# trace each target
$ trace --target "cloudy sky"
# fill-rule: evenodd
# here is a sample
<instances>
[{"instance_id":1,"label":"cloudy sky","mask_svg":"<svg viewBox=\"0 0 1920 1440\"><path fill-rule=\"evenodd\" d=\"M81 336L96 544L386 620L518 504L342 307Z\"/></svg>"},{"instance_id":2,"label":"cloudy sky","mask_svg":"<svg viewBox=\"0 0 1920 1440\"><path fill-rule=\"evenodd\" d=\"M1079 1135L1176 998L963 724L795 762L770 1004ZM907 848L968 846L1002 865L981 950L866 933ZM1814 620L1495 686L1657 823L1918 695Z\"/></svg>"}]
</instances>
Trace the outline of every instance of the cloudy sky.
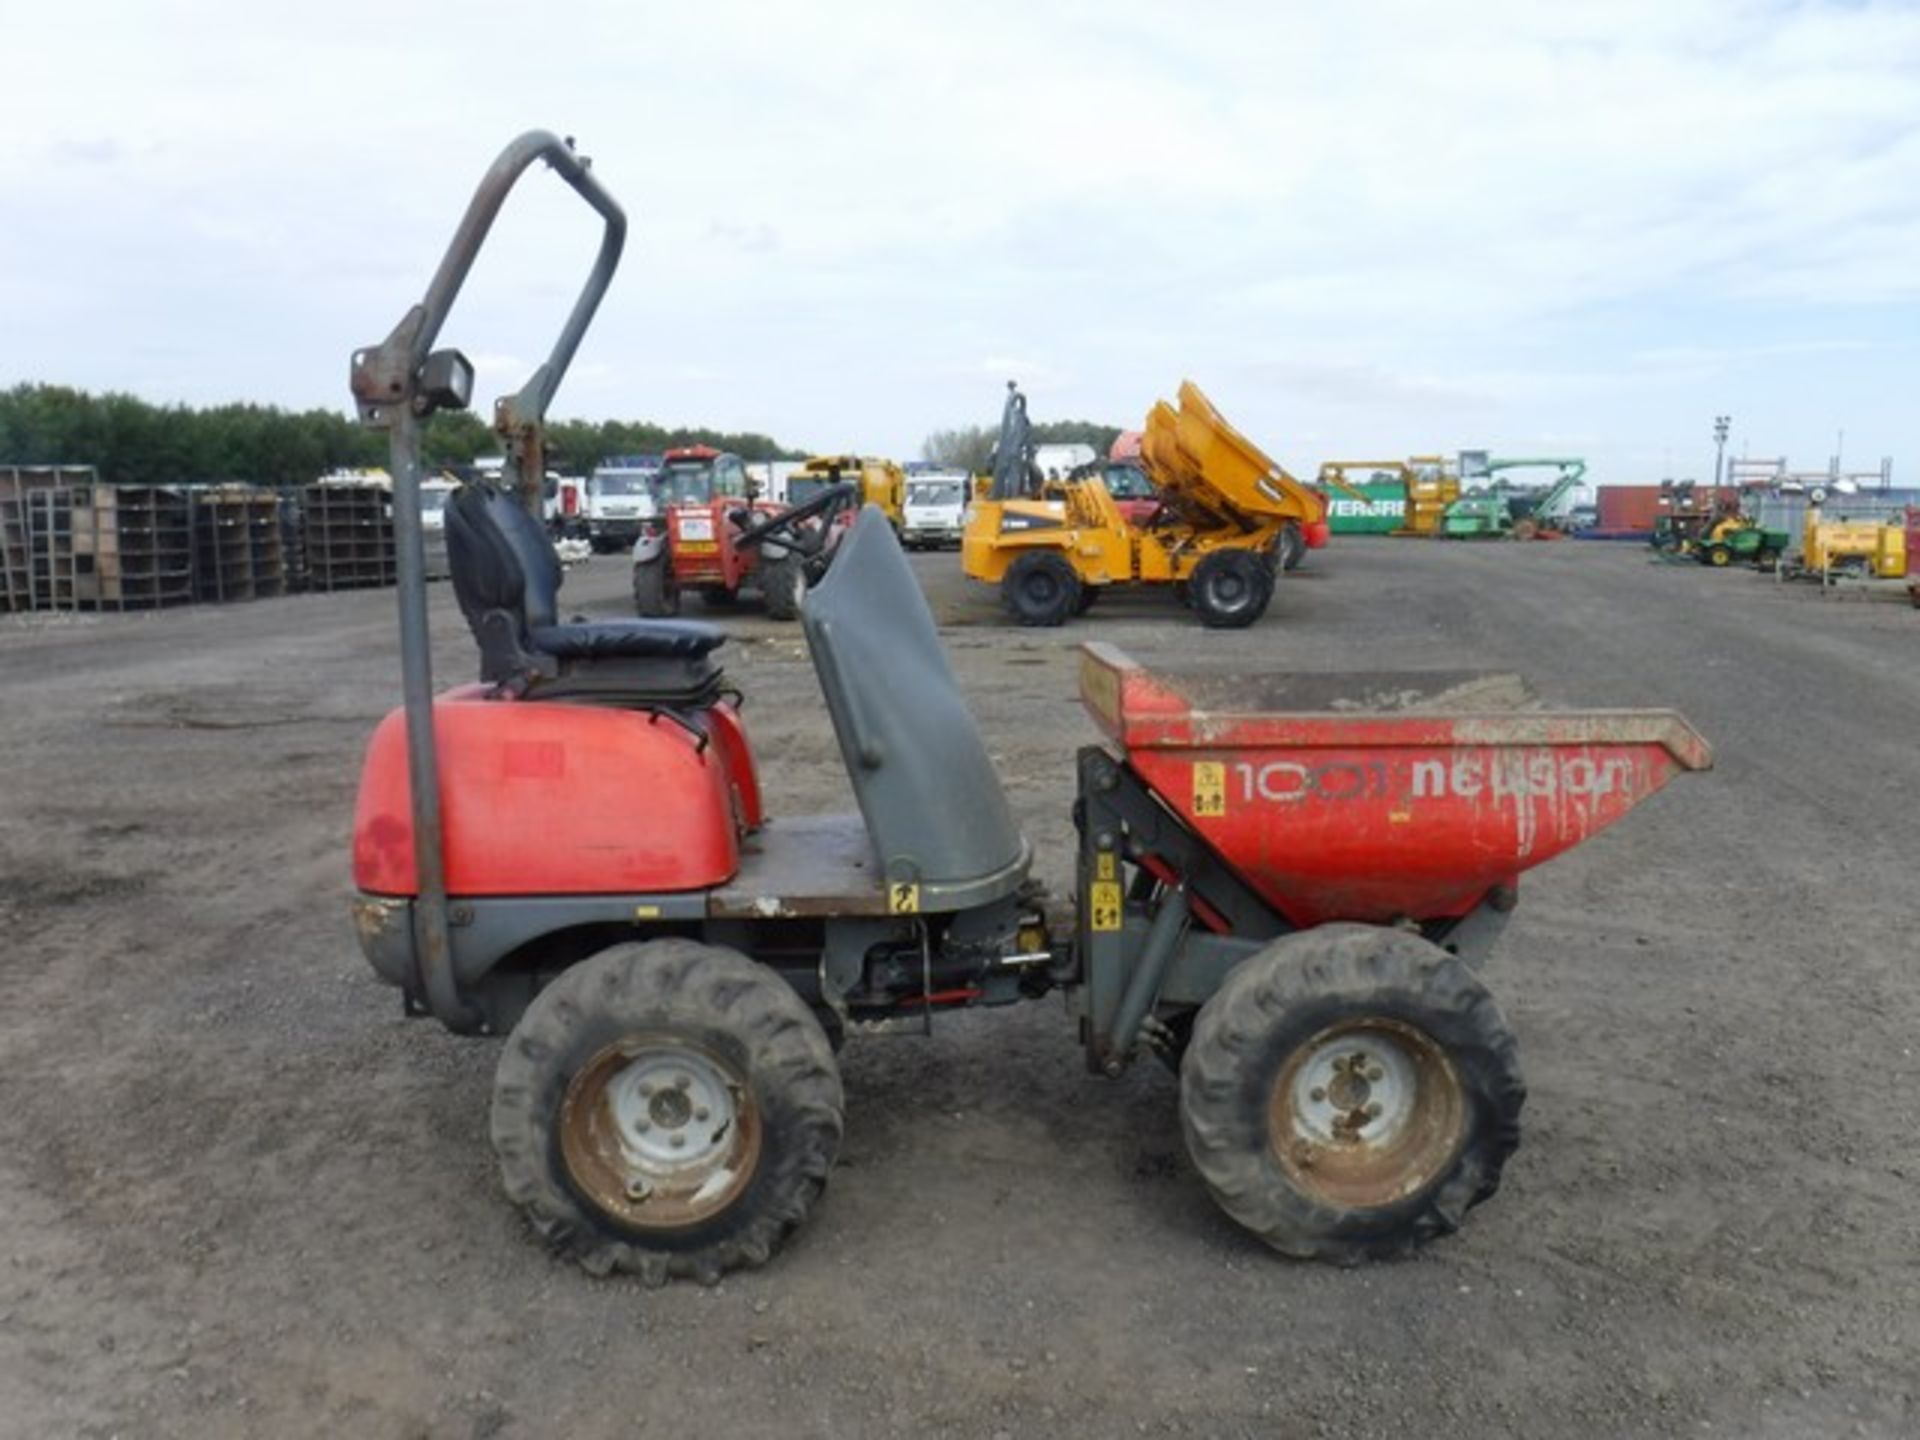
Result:
<instances>
[{"instance_id":1,"label":"cloudy sky","mask_svg":"<svg viewBox=\"0 0 1920 1440\"><path fill-rule=\"evenodd\" d=\"M1468 447L1592 457L1599 481L1710 473L1712 415L1734 416L1733 449L1824 467L1842 427L1849 469L1895 455L1898 477L1920 484L1920 411L1911 403L1920 301L1920 6L1677 0L1265 3L722 3L321 5L36 3L15 0L4 24L8 79L0 90L0 384L39 379L196 403L239 399L345 408L348 350L380 338L421 290L477 176L511 134L537 126L576 136L633 222L626 261L555 411L765 430L792 444L913 454L931 428L996 420L1003 381L1023 381L1035 416L1133 423L1188 375L1287 465ZM554 177L535 172L517 195L445 336L479 361L484 398L514 386L549 342L598 239L590 216Z\"/></svg>"}]
</instances>

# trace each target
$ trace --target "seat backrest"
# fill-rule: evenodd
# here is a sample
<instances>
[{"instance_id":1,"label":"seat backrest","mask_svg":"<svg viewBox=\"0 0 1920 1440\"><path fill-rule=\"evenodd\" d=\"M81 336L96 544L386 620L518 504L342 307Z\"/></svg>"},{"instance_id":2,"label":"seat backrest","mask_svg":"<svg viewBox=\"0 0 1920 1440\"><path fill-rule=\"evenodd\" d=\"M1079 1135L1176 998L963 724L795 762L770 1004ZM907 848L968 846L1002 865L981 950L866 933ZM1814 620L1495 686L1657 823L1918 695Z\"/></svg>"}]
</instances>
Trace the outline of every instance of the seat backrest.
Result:
<instances>
[{"instance_id":1,"label":"seat backrest","mask_svg":"<svg viewBox=\"0 0 1920 1440\"><path fill-rule=\"evenodd\" d=\"M455 490L446 504L445 515L448 567L458 602L481 651L481 678L486 682L520 685L557 669L552 660L537 653L531 632L554 623L562 570L543 528L512 495L485 481L471 481Z\"/></svg>"},{"instance_id":2,"label":"seat backrest","mask_svg":"<svg viewBox=\"0 0 1920 1440\"><path fill-rule=\"evenodd\" d=\"M555 623L562 569L544 528L512 495L487 481L470 481L453 491L446 508L448 563L457 597L471 624L487 612L504 610L518 616L524 631Z\"/></svg>"},{"instance_id":3,"label":"seat backrest","mask_svg":"<svg viewBox=\"0 0 1920 1440\"><path fill-rule=\"evenodd\" d=\"M804 600L801 619L856 797L888 880L914 879L928 893L922 908L937 909L940 888L962 891L998 876L995 893L1007 893L1024 878L1026 849L983 741L949 665L925 597L882 510L867 506L839 548L827 576ZM991 897L972 892L965 904Z\"/></svg>"}]
</instances>

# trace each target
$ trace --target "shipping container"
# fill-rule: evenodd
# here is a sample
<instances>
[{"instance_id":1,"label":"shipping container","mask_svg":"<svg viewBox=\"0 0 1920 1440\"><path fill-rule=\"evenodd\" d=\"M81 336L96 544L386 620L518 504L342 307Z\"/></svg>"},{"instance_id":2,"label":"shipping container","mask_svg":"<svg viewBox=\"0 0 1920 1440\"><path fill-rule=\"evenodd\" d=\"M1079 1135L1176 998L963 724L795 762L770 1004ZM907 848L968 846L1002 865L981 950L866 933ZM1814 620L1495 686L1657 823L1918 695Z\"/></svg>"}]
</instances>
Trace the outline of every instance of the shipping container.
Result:
<instances>
[{"instance_id":1,"label":"shipping container","mask_svg":"<svg viewBox=\"0 0 1920 1440\"><path fill-rule=\"evenodd\" d=\"M1614 484L1599 487L1597 493L1597 519L1592 531L1597 538L1633 535L1651 535L1659 517L1671 512L1674 493L1657 484L1629 485ZM1693 489L1689 498L1694 505L1711 506L1714 487L1699 485ZM1735 487L1722 487L1718 494L1729 506L1738 504L1740 494Z\"/></svg>"},{"instance_id":2,"label":"shipping container","mask_svg":"<svg viewBox=\"0 0 1920 1440\"><path fill-rule=\"evenodd\" d=\"M1601 534L1636 533L1651 534L1660 511L1661 490L1657 485L1615 485L1601 485L1597 491L1597 519L1594 529Z\"/></svg>"},{"instance_id":3,"label":"shipping container","mask_svg":"<svg viewBox=\"0 0 1920 1440\"><path fill-rule=\"evenodd\" d=\"M1369 480L1352 486L1369 498L1364 503L1338 490L1327 491L1330 528L1333 534L1386 534L1402 528L1406 506L1406 489L1404 483L1397 480Z\"/></svg>"}]
</instances>

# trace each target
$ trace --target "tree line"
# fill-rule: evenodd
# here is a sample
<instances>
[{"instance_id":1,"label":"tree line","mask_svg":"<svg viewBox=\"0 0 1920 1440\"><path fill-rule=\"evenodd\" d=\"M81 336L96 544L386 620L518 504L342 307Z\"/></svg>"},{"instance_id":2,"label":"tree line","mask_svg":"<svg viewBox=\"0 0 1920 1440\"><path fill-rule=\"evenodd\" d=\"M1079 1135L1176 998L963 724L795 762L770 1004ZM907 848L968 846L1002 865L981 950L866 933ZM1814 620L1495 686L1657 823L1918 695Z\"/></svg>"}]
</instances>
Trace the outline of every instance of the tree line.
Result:
<instances>
[{"instance_id":1,"label":"tree line","mask_svg":"<svg viewBox=\"0 0 1920 1440\"><path fill-rule=\"evenodd\" d=\"M202 407L159 405L122 393L95 394L63 386L27 382L0 392L0 465L91 465L107 483L153 485L240 481L279 487L309 483L333 469L382 468L388 459L388 437L332 410L293 411L247 403ZM654 453L676 445L706 444L753 460L802 458L765 434L658 425L652 422L575 419L548 423L548 463L554 469L583 474L608 455ZM463 464L500 451L489 426L470 412L450 412L431 416L421 441L428 466Z\"/></svg>"},{"instance_id":2,"label":"tree line","mask_svg":"<svg viewBox=\"0 0 1920 1440\"><path fill-rule=\"evenodd\" d=\"M999 427L974 425L935 431L922 443L922 458L940 468L981 475L990 469L992 453L998 438ZM1034 423L1029 430L1033 445L1085 443L1093 448L1097 456L1105 457L1123 428L1081 420Z\"/></svg>"}]
</instances>

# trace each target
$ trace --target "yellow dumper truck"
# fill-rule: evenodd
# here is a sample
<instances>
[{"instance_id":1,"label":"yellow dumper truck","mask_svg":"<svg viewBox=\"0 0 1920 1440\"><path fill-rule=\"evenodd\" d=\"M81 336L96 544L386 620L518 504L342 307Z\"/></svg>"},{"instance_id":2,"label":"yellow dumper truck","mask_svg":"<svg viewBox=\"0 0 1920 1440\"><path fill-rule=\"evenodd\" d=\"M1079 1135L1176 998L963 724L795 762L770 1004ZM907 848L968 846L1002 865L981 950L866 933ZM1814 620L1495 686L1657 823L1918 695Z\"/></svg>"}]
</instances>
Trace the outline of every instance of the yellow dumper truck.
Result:
<instances>
[{"instance_id":1,"label":"yellow dumper truck","mask_svg":"<svg viewBox=\"0 0 1920 1440\"><path fill-rule=\"evenodd\" d=\"M1325 499L1289 474L1232 427L1192 382L1181 383L1178 409L1161 401L1149 412L1140 461L1164 503L1151 524L1130 525L1098 475L1047 484L1043 495L1031 471L1024 396L1010 389L988 495L973 501L963 541L963 570L972 579L997 585L1008 613L1023 625L1054 626L1087 609L1110 587L1126 585L1181 587L1203 626L1240 629L1266 612L1288 531L1324 533Z\"/></svg>"}]
</instances>

